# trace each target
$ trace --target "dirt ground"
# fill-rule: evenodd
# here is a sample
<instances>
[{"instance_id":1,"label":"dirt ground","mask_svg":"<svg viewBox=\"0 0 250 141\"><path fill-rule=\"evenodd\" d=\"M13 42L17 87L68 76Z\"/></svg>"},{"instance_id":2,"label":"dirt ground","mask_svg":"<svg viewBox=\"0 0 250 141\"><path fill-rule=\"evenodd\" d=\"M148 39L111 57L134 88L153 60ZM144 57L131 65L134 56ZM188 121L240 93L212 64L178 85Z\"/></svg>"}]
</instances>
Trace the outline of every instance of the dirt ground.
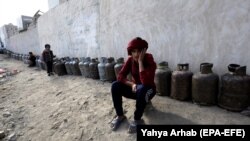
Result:
<instances>
[{"instance_id":1,"label":"dirt ground","mask_svg":"<svg viewBox=\"0 0 250 141\"><path fill-rule=\"evenodd\" d=\"M15 74L5 76L1 75L0 82L0 138L4 133L5 137L1 140L36 141L106 141L110 140L119 141L132 141L136 140L136 134L127 134L128 123L133 117L135 101L128 99L124 99L124 109L128 120L115 132L110 131L109 123L115 115L110 92L111 83L86 78L79 76L72 76L68 75L64 76L55 76L48 77L45 71L37 68L29 68L21 61L8 58L6 55L0 54L0 68L4 68ZM200 106L188 101L187 102L179 101L166 97L156 95L152 101L152 105L146 108L143 118L146 124L200 124L238 124L242 125L246 124L250 124L250 117L237 112L228 111L217 106ZM14 70L17 70L16 75Z\"/></svg>"}]
</instances>

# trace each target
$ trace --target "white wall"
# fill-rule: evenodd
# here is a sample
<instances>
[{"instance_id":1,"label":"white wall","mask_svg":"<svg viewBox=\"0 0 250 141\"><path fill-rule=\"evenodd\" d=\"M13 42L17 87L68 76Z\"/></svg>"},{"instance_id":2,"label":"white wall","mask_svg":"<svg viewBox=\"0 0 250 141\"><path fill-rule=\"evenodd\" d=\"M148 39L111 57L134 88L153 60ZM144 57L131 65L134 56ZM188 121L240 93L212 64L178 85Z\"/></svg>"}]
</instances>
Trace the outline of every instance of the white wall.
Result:
<instances>
[{"instance_id":1,"label":"white wall","mask_svg":"<svg viewBox=\"0 0 250 141\"><path fill-rule=\"evenodd\" d=\"M52 49L57 56L61 57L65 56L76 57L81 57L86 56L97 57L96 49L97 51L99 47L97 40L97 29L99 16L98 9L98 5L97 0L88 1L86 0L72 0L64 3L48 12L38 19L38 29L40 40L40 46L44 46L47 43L51 44Z\"/></svg>"},{"instance_id":2,"label":"white wall","mask_svg":"<svg viewBox=\"0 0 250 141\"><path fill-rule=\"evenodd\" d=\"M59 0L48 0L48 8L51 9L57 6L58 4L59 6Z\"/></svg>"},{"instance_id":3,"label":"white wall","mask_svg":"<svg viewBox=\"0 0 250 141\"><path fill-rule=\"evenodd\" d=\"M165 61L169 62L170 67L173 71L178 63L189 63L191 71L195 72L199 71L199 65L203 62L210 62L214 64L213 71L220 74L227 72L227 65L231 63L236 63L250 67L250 62L249 56L250 52L250 0L152 0L91 0L70 0L50 10L38 19L39 47L37 50L42 51L45 43L50 43L55 54L60 57L67 56L84 57L89 56L91 57L112 56L116 58L121 57L127 57L126 47L129 40L137 36L140 36L148 41L149 45L148 51L152 53L157 63L161 61ZM250 75L250 68L246 69Z\"/></svg>"},{"instance_id":4,"label":"white wall","mask_svg":"<svg viewBox=\"0 0 250 141\"><path fill-rule=\"evenodd\" d=\"M32 28L25 32L23 32L14 36L12 36L9 38L9 42L10 41L7 49L8 49L14 52L24 54L29 54L27 53L31 51L35 54L40 55L41 53L41 51L39 45L39 40L38 35L37 28Z\"/></svg>"},{"instance_id":5,"label":"white wall","mask_svg":"<svg viewBox=\"0 0 250 141\"><path fill-rule=\"evenodd\" d=\"M136 36L140 36L146 39L149 43L149 52L153 53L157 62L162 61L168 61L171 69L175 69L177 64L186 62L190 64L190 69L194 72L199 71L199 65L203 62L210 62L214 64L214 71L221 74L227 71L227 65L230 63L238 63L250 67L250 59L249 60L250 48L250 0L201 0L159 0L111 0L107 1L101 1L100 6L100 41L101 49L106 56L111 54L116 57L121 56L125 56L127 42L132 38Z\"/></svg>"}]
</instances>

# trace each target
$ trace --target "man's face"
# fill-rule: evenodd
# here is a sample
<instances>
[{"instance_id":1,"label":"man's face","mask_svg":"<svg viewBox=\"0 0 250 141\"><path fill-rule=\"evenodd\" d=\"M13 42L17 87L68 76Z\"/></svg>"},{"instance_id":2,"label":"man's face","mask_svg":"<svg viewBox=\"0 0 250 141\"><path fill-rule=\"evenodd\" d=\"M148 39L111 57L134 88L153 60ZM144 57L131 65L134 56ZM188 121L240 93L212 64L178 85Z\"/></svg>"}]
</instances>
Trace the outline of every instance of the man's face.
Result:
<instances>
[{"instance_id":1,"label":"man's face","mask_svg":"<svg viewBox=\"0 0 250 141\"><path fill-rule=\"evenodd\" d=\"M140 53L141 53L141 50L135 49L134 48L131 52L132 56L135 61L138 61Z\"/></svg>"}]
</instances>

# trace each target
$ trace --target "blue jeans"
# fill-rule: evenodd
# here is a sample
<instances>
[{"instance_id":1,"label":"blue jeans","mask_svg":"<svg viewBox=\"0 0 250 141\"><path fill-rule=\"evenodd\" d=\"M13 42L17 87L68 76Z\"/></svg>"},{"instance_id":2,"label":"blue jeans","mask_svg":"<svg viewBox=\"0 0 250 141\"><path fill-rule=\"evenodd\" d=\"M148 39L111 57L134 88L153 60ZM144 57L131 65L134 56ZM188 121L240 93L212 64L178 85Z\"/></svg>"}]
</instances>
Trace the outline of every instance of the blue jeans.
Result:
<instances>
[{"instance_id":1,"label":"blue jeans","mask_svg":"<svg viewBox=\"0 0 250 141\"><path fill-rule=\"evenodd\" d=\"M136 100L136 109L134 113L134 120L140 120L142 116L147 103L155 96L156 92L152 87L145 86L141 84L139 85L137 85L136 92L137 93L133 93L132 90L132 88L121 82L116 81L112 83L111 91L114 107L118 116L120 116L124 115L123 111L122 102L122 96L124 96L124 97Z\"/></svg>"}]
</instances>

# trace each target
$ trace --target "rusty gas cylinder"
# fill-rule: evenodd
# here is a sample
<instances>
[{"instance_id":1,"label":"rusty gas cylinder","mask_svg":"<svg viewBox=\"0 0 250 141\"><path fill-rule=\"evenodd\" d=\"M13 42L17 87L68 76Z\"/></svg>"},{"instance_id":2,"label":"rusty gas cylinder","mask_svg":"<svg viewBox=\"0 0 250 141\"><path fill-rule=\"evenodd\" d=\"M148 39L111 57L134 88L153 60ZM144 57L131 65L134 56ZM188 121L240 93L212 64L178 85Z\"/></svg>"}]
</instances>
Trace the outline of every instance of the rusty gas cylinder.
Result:
<instances>
[{"instance_id":1,"label":"rusty gas cylinder","mask_svg":"<svg viewBox=\"0 0 250 141\"><path fill-rule=\"evenodd\" d=\"M193 102L202 105L213 105L217 104L218 90L219 80L219 76L212 71L213 64L211 63L201 63L200 66L200 72L197 73L193 75L192 80L192 98Z\"/></svg>"},{"instance_id":2,"label":"rusty gas cylinder","mask_svg":"<svg viewBox=\"0 0 250 141\"><path fill-rule=\"evenodd\" d=\"M66 75L67 73L66 68L64 62L64 58L59 58L61 59L55 60L53 64L54 64L54 72L59 76Z\"/></svg>"},{"instance_id":3,"label":"rusty gas cylinder","mask_svg":"<svg viewBox=\"0 0 250 141\"><path fill-rule=\"evenodd\" d=\"M154 81L156 85L156 90L158 95L164 96L168 96L170 95L171 81L171 73L172 73L170 69L168 67L168 62L162 61L164 62L160 62L157 66L157 69L156 69Z\"/></svg>"},{"instance_id":4,"label":"rusty gas cylinder","mask_svg":"<svg viewBox=\"0 0 250 141\"><path fill-rule=\"evenodd\" d=\"M218 105L223 108L229 110L237 112L239 112L245 109L249 106L250 100L250 76L246 74L246 66L241 66L237 64L229 64L228 68L229 72L221 76L221 91L218 100Z\"/></svg>"},{"instance_id":5,"label":"rusty gas cylinder","mask_svg":"<svg viewBox=\"0 0 250 141\"><path fill-rule=\"evenodd\" d=\"M178 64L177 66L177 70L172 73L171 82L171 93L170 97L171 97L175 99L184 101L185 100L189 100L191 97L192 77L193 73L189 71L189 64L185 63L187 64Z\"/></svg>"},{"instance_id":6,"label":"rusty gas cylinder","mask_svg":"<svg viewBox=\"0 0 250 141\"><path fill-rule=\"evenodd\" d=\"M98 60L96 58L92 58L90 64L89 63L90 77L93 79L99 79L98 64Z\"/></svg>"}]
</instances>

